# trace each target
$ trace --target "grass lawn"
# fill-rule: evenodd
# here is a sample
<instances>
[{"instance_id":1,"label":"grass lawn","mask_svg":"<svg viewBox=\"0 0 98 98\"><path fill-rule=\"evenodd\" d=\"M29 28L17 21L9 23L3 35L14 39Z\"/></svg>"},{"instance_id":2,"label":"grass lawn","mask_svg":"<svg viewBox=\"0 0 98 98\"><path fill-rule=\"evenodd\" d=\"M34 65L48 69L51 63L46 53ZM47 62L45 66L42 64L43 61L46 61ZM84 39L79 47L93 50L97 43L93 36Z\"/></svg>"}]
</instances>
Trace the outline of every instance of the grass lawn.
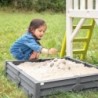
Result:
<instances>
[{"instance_id":1,"label":"grass lawn","mask_svg":"<svg viewBox=\"0 0 98 98\"><path fill-rule=\"evenodd\" d=\"M7 79L4 75L4 65L6 60L13 60L13 57L10 55L9 50L10 47L13 42L27 30L29 23L32 19L37 18L41 18L45 20L48 26L48 28L45 35L41 41L42 45L45 47L49 48L54 47L58 49L60 52L61 44L65 31L65 14L61 13L50 13L44 12L44 13L26 12L8 11L0 10L0 98L27 98L25 94L20 90L22 89L17 88L16 85L9 81ZM98 26L95 26L95 27L91 42L90 41L90 46L89 48L87 57L85 61L90 62L88 63L96 64L97 66L98 60L98 51L97 53L98 46L97 41L98 37L97 33L98 29L97 30ZM56 95L49 97L52 98L98 98L98 94L97 91L86 91L82 92L75 92L77 93L70 92ZM44 58L46 57L42 56L40 57Z\"/></svg>"}]
</instances>

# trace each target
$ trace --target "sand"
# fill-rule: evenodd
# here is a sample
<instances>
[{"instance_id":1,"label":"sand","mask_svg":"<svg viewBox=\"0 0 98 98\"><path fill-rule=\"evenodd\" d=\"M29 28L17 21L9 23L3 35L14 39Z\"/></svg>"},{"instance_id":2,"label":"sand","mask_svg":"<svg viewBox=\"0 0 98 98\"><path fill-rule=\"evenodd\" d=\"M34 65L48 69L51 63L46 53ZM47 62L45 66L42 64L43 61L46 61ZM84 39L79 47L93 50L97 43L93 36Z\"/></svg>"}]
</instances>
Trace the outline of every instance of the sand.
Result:
<instances>
[{"instance_id":1,"label":"sand","mask_svg":"<svg viewBox=\"0 0 98 98\"><path fill-rule=\"evenodd\" d=\"M23 71L27 73L29 75L35 79L39 81L46 81L54 79L70 78L80 76L90 75L94 74L98 74L98 69L97 69L94 67L87 67L80 63L76 63L68 60L63 59L59 59L55 58L54 60L50 60L42 62L26 62L22 63L16 67L18 67L19 68Z\"/></svg>"}]
</instances>

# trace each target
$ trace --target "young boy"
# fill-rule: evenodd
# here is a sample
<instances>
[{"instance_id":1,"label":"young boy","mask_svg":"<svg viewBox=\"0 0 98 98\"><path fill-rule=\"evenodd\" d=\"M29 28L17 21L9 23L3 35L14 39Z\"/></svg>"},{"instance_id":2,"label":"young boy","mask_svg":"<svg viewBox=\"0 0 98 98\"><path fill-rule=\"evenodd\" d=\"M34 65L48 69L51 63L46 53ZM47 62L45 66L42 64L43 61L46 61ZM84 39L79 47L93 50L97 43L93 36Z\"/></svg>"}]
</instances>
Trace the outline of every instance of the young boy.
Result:
<instances>
[{"instance_id":1,"label":"young boy","mask_svg":"<svg viewBox=\"0 0 98 98\"><path fill-rule=\"evenodd\" d=\"M11 47L10 51L13 56L18 60L27 60L38 59L40 53L46 54L50 54L50 55L58 53L56 52L58 51L54 48L47 49L47 48L42 47L40 43L39 42L45 33L45 32L47 28L45 21L40 19L35 19L31 21L27 32L21 37L16 41L15 42Z\"/></svg>"}]
</instances>

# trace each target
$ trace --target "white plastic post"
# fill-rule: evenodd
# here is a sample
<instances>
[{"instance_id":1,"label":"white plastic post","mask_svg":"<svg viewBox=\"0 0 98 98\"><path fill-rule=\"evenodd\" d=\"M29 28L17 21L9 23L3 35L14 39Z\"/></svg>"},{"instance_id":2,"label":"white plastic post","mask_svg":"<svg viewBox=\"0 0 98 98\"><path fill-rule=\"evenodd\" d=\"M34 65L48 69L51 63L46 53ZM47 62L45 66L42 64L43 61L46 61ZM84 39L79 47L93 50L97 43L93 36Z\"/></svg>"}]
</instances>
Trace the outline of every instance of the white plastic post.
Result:
<instances>
[{"instance_id":1,"label":"white plastic post","mask_svg":"<svg viewBox=\"0 0 98 98\"><path fill-rule=\"evenodd\" d=\"M96 6L95 4L95 9L98 10L98 0L95 0Z\"/></svg>"},{"instance_id":2,"label":"white plastic post","mask_svg":"<svg viewBox=\"0 0 98 98\"><path fill-rule=\"evenodd\" d=\"M68 17L66 17L66 55L70 57L73 57L72 46L71 38L70 38L72 34L72 18Z\"/></svg>"},{"instance_id":3,"label":"white plastic post","mask_svg":"<svg viewBox=\"0 0 98 98\"><path fill-rule=\"evenodd\" d=\"M86 9L85 8L86 1L84 0L80 0L80 9L82 10Z\"/></svg>"},{"instance_id":4,"label":"white plastic post","mask_svg":"<svg viewBox=\"0 0 98 98\"><path fill-rule=\"evenodd\" d=\"M77 10L79 9L79 0L74 0L74 9Z\"/></svg>"},{"instance_id":5,"label":"white plastic post","mask_svg":"<svg viewBox=\"0 0 98 98\"><path fill-rule=\"evenodd\" d=\"M93 4L94 0L88 0L87 5L88 10L92 10L93 8Z\"/></svg>"},{"instance_id":6,"label":"white plastic post","mask_svg":"<svg viewBox=\"0 0 98 98\"><path fill-rule=\"evenodd\" d=\"M71 10L73 6L72 5L72 0L66 0L66 13L70 8Z\"/></svg>"},{"instance_id":7,"label":"white plastic post","mask_svg":"<svg viewBox=\"0 0 98 98\"><path fill-rule=\"evenodd\" d=\"M95 6L95 10L98 11L98 0L95 0L96 5ZM95 21L98 26L98 18L96 18Z\"/></svg>"},{"instance_id":8,"label":"white plastic post","mask_svg":"<svg viewBox=\"0 0 98 98\"><path fill-rule=\"evenodd\" d=\"M72 17L69 17L69 10L73 8L72 4L72 0L66 0L66 55L72 57L72 53L73 55L72 50L72 44L70 38L70 37L72 33Z\"/></svg>"}]
</instances>

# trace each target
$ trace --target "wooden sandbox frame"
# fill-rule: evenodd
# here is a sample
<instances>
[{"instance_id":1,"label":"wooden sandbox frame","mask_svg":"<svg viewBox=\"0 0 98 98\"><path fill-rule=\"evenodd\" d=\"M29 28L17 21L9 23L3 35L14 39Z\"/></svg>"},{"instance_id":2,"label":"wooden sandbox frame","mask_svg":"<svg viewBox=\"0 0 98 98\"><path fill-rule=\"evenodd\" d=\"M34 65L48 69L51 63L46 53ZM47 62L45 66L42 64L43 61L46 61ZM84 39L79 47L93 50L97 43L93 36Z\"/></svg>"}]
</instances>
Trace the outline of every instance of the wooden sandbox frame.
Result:
<instances>
[{"instance_id":1,"label":"wooden sandbox frame","mask_svg":"<svg viewBox=\"0 0 98 98\"><path fill-rule=\"evenodd\" d=\"M98 74L86 75L87 76L81 75L83 76L76 76L71 78L63 79L65 78L61 79L55 79L47 81L42 81L40 82L35 79L31 77L27 74L18 68L17 65L26 61L6 61L5 72L7 77L11 80L17 84L17 86L23 88L26 92L29 98L42 98L43 96L47 96L52 94L56 94L58 92L64 92L69 91L80 90L89 89L98 88ZM78 63L81 63L85 65L85 66L92 67L93 65L77 60L66 57L65 59L68 60ZM46 59L42 60L35 61L38 62L42 62L47 60L48 59L44 60Z\"/></svg>"}]
</instances>

